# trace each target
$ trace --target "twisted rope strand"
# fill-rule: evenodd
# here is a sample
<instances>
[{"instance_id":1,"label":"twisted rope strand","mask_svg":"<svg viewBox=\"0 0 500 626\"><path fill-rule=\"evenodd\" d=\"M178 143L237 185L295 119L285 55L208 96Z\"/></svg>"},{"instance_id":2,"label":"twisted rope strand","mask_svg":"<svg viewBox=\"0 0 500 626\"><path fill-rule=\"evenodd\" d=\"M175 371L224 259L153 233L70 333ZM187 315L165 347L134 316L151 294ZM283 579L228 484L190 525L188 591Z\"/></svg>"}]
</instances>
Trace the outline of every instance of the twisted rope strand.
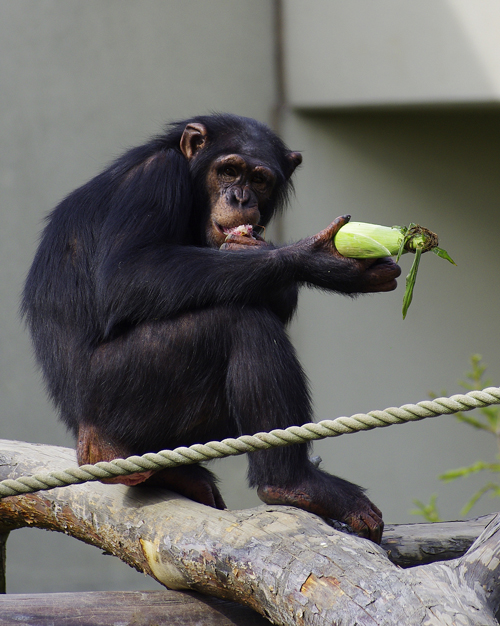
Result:
<instances>
[{"instance_id":1,"label":"twisted rope strand","mask_svg":"<svg viewBox=\"0 0 500 626\"><path fill-rule=\"evenodd\" d=\"M500 387L490 387L480 391L473 391L463 394L423 401L416 404L407 404L400 407L390 407L383 411L372 411L366 414L361 413L345 417L281 429L258 433L252 436L244 435L236 439L232 438L168 450L95 464L69 468L65 470L21 477L16 480L8 479L0 482L0 498L51 489L57 487L94 481L151 470L156 470L231 456L239 455L250 452L322 439L371 429L420 420L425 418L471 410L500 403Z\"/></svg>"}]
</instances>

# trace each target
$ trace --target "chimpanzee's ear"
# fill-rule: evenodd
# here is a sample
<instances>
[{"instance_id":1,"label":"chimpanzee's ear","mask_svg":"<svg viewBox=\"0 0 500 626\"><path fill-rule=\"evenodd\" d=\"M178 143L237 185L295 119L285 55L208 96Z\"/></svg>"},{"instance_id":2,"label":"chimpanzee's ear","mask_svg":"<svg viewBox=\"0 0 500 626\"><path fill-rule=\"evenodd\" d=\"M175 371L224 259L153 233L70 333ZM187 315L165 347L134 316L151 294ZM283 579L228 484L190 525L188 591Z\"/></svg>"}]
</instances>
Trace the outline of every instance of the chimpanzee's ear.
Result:
<instances>
[{"instance_id":1,"label":"chimpanzee's ear","mask_svg":"<svg viewBox=\"0 0 500 626\"><path fill-rule=\"evenodd\" d=\"M188 123L183 132L180 142L180 148L183 154L189 162L193 158L200 149L204 147L207 139L207 131L205 126L200 123Z\"/></svg>"},{"instance_id":2,"label":"chimpanzee's ear","mask_svg":"<svg viewBox=\"0 0 500 626\"><path fill-rule=\"evenodd\" d=\"M287 154L287 158L289 165L289 169L287 173L287 179L292 175L298 165L299 166L302 162L302 154L299 152L291 152Z\"/></svg>"}]
</instances>

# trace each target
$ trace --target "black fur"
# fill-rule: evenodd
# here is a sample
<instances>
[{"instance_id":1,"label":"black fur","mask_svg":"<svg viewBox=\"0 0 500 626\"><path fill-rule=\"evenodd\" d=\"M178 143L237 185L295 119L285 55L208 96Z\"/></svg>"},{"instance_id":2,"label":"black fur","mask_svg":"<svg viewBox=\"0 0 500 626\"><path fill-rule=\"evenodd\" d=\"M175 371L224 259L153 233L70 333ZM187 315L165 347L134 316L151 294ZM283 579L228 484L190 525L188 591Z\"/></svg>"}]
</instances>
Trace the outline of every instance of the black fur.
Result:
<instances>
[{"instance_id":1,"label":"black fur","mask_svg":"<svg viewBox=\"0 0 500 626\"><path fill-rule=\"evenodd\" d=\"M229 115L195 117L172 125L165 134L125 153L95 178L69 195L50 215L23 293L22 311L32 332L35 351L51 396L67 426L76 434L80 423L94 424L108 437L136 454L312 421L307 381L284 329L297 305L297 289L302 283L347 293L367 290L359 269L303 242L284 247L226 251L208 247L204 230L209 216L205 182L207 169L215 157L232 152L257 157L275 172L277 182L270 202L260 208L262 226L286 205L291 170L287 147L265 126L253 120ZM307 446L301 445L250 455L250 484L287 486L308 482L317 472L307 460ZM191 165L178 148L185 125L192 121L206 125L208 143ZM338 491L344 484L340 479L330 478ZM361 497L360 489L349 485L354 496Z\"/></svg>"}]
</instances>

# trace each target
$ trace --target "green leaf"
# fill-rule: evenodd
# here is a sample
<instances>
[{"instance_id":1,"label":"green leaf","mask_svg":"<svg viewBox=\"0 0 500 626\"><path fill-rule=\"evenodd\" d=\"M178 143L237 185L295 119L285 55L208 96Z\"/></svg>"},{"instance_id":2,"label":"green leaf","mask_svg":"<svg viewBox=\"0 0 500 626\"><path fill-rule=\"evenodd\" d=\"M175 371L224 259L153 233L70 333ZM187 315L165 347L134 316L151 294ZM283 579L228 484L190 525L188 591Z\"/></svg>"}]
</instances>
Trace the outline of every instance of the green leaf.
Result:
<instances>
[{"instance_id":1,"label":"green leaf","mask_svg":"<svg viewBox=\"0 0 500 626\"><path fill-rule=\"evenodd\" d=\"M417 508L410 511L410 513L414 515L418 515L422 516L426 520L430 522L438 522L442 521L436 504L437 494L433 494L430 499L429 504L425 505L422 501L414 499L413 503Z\"/></svg>"},{"instance_id":2,"label":"green leaf","mask_svg":"<svg viewBox=\"0 0 500 626\"><path fill-rule=\"evenodd\" d=\"M403 236L396 256L396 263L398 263L402 255L405 251L405 246L407 238L406 239L406 234L408 229L405 227L392 227L394 228L398 228Z\"/></svg>"},{"instance_id":3,"label":"green leaf","mask_svg":"<svg viewBox=\"0 0 500 626\"><path fill-rule=\"evenodd\" d=\"M462 508L461 515L463 516L467 515L480 498L488 492L491 491L493 496L499 496L500 494L499 486L493 483L488 483L475 493L466 505Z\"/></svg>"},{"instance_id":4,"label":"green leaf","mask_svg":"<svg viewBox=\"0 0 500 626\"><path fill-rule=\"evenodd\" d=\"M496 433L496 429L495 429L488 425L471 416L460 414L456 414L455 417L458 421L466 423L475 428L487 431L487 432Z\"/></svg>"},{"instance_id":5,"label":"green leaf","mask_svg":"<svg viewBox=\"0 0 500 626\"><path fill-rule=\"evenodd\" d=\"M432 253L433 252L441 258L447 260L451 263L456 266L457 265L445 250L438 247L436 247L432 249Z\"/></svg>"},{"instance_id":6,"label":"green leaf","mask_svg":"<svg viewBox=\"0 0 500 626\"><path fill-rule=\"evenodd\" d=\"M467 467L459 468L452 470L451 469L438 477L446 482L447 482L479 472L484 471L500 472L500 463L486 463L482 461L477 461L477 462Z\"/></svg>"},{"instance_id":7,"label":"green leaf","mask_svg":"<svg viewBox=\"0 0 500 626\"><path fill-rule=\"evenodd\" d=\"M415 255L413 263L409 273L406 279L406 288L405 293L403 299L403 307L402 311L403 315L403 319L405 319L408 309L412 301L413 293L414 288L419 265L422 252L420 248L415 251Z\"/></svg>"}]
</instances>

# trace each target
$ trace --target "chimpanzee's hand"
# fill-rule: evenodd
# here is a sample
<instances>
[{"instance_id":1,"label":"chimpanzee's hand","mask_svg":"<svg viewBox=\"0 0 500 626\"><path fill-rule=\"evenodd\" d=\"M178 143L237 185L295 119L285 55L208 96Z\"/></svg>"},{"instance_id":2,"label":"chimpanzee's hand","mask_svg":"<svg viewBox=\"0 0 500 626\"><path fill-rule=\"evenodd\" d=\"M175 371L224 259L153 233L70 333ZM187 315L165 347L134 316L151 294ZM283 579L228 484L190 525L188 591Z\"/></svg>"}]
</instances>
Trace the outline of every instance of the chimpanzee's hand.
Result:
<instances>
[{"instance_id":1,"label":"chimpanzee's hand","mask_svg":"<svg viewBox=\"0 0 500 626\"><path fill-rule=\"evenodd\" d=\"M224 243L221 245L220 250L238 250L249 249L249 247L260 248L268 247L269 248L273 246L267 242L257 233L253 231L252 235L233 234L233 233L228 235Z\"/></svg>"},{"instance_id":2,"label":"chimpanzee's hand","mask_svg":"<svg viewBox=\"0 0 500 626\"><path fill-rule=\"evenodd\" d=\"M401 273L400 267L389 257L374 259L355 259L342 256L335 247L334 240L336 234L341 227L348 223L350 216L342 216L337 218L325 229L313 236L305 239L297 244L300 248L309 250L317 261L313 265L321 265L320 282L314 281L317 285L348 293L363 293L393 291L397 286L396 280Z\"/></svg>"}]
</instances>

